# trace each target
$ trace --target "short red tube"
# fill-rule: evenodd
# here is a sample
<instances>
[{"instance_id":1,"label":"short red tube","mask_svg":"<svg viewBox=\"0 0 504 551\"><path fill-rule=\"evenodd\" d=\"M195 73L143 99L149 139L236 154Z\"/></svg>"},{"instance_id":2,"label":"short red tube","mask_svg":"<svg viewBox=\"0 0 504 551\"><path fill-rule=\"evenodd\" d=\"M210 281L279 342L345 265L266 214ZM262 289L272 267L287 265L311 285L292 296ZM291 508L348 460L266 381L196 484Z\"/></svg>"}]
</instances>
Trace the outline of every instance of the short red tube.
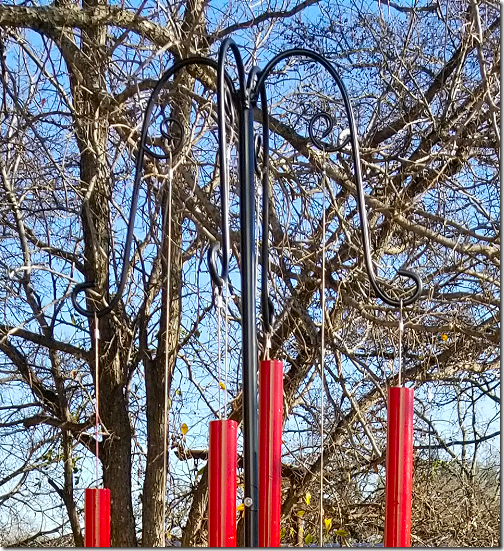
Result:
<instances>
[{"instance_id":1,"label":"short red tube","mask_svg":"<svg viewBox=\"0 0 504 551\"><path fill-rule=\"evenodd\" d=\"M388 419L386 465L385 516L384 547L411 547L411 517L412 495L413 455L413 408L414 390L410 388L398 387L391 387L388 394Z\"/></svg>"},{"instance_id":2,"label":"short red tube","mask_svg":"<svg viewBox=\"0 0 504 551\"><path fill-rule=\"evenodd\" d=\"M208 477L209 496L208 507L208 535L209 547L236 547L236 507L237 485L237 422L232 420L217 420L209 422L209 444Z\"/></svg>"},{"instance_id":3,"label":"short red tube","mask_svg":"<svg viewBox=\"0 0 504 551\"><path fill-rule=\"evenodd\" d=\"M104 488L100 489L85 489L85 547L110 547L110 490Z\"/></svg>"},{"instance_id":4,"label":"short red tube","mask_svg":"<svg viewBox=\"0 0 504 551\"><path fill-rule=\"evenodd\" d=\"M281 487L281 469L283 394L283 362L276 360L260 361L259 380L259 518L259 547L280 547Z\"/></svg>"}]
</instances>

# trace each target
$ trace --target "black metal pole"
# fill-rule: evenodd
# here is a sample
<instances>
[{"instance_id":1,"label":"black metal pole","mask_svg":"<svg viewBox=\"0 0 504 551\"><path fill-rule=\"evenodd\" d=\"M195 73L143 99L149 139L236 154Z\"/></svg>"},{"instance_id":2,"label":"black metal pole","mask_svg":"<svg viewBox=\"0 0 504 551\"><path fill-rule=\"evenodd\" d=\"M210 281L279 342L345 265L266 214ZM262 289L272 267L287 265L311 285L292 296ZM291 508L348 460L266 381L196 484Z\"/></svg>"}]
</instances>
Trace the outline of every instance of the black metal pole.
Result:
<instances>
[{"instance_id":1,"label":"black metal pole","mask_svg":"<svg viewBox=\"0 0 504 551\"><path fill-rule=\"evenodd\" d=\"M247 96L240 112L240 227L241 235L242 335L242 358L244 447L245 531L245 547L258 547L258 413L257 390L257 355L255 303L256 299L255 248L255 204L254 181L254 156L253 111Z\"/></svg>"}]
</instances>

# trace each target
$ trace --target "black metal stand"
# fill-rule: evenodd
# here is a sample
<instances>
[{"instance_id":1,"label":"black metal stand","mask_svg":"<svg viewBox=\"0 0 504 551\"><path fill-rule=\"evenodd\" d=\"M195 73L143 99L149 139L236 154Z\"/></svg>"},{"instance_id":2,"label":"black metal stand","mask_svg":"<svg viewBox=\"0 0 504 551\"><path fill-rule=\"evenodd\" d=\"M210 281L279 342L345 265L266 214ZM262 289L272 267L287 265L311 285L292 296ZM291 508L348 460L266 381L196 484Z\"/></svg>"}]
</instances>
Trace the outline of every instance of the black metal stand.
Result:
<instances>
[{"instance_id":1,"label":"black metal stand","mask_svg":"<svg viewBox=\"0 0 504 551\"><path fill-rule=\"evenodd\" d=\"M124 252L122 276L116 294L102 310L85 309L78 304L77 297L79 291L94 287L94 282L85 282L76 286L72 294L72 300L77 312L89 317L107 315L117 306L125 286L145 152L158 159L167 159L167 155L156 153L147 144L148 125L157 98L170 79L180 70L191 65L207 66L217 70L217 90L221 204L222 214L222 259L220 275L218 273L216 260L218 245L213 244L209 252L209 269L217 292L221 292L228 279L230 247L228 194L229 190L229 172L226 141L227 117L233 109L238 113L239 173L241 246L243 397L245 540L246 547L258 547L258 469L257 334L255 306L256 290L254 174L257 162L253 125L254 121L254 109L261 103L263 134L262 138L263 160L261 169L263 192L263 228L261 305L264 331L270 334L273 323L273 308L268 296L268 201L269 187L268 164L269 141L268 112L265 81L279 62L290 57L303 57L319 63L329 72L340 90L347 114L350 133L345 142L336 145L321 142L333 129L333 119L329 113L319 113L313 116L309 125L309 133L312 144L321 151L337 152L350 143L352 152L365 262L372 286L378 297L388 304L395 306L406 306L416 300L422 292L422 283L417 273L402 269L397 273L414 280L415 288L404 300L397 300L389 296L379 287L371 258L368 225L365 207L356 126L347 92L341 79L331 64L322 56L312 51L300 49L287 50L273 58L262 71L256 66L246 75L239 48L229 37L221 45L217 62L207 58L195 57L183 60L175 64L164 73L153 90L146 109L137 155L132 203ZM184 132L181 123L169 117L161 125L161 134L171 145L170 157L183 146ZM235 58L239 82L237 90L225 69L225 61L229 50ZM321 118L327 123L328 129L319 139L313 133L314 123Z\"/></svg>"}]
</instances>

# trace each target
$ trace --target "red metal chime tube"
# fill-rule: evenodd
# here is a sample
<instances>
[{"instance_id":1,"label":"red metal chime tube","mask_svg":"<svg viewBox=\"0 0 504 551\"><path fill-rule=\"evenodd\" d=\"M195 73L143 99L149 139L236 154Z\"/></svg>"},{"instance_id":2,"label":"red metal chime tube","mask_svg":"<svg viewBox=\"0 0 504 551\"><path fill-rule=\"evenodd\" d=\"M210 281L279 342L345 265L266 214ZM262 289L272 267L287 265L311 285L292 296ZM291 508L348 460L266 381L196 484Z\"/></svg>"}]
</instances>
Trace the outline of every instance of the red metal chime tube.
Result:
<instances>
[{"instance_id":1,"label":"red metal chime tube","mask_svg":"<svg viewBox=\"0 0 504 551\"><path fill-rule=\"evenodd\" d=\"M209 444L208 477L209 496L208 509L208 533L209 547L236 547L236 520L237 472L237 422L232 420L214 420L209 423Z\"/></svg>"},{"instance_id":2,"label":"red metal chime tube","mask_svg":"<svg viewBox=\"0 0 504 551\"><path fill-rule=\"evenodd\" d=\"M281 486L282 417L283 411L283 362L276 360L260 361L259 378L259 533L259 547L280 547Z\"/></svg>"},{"instance_id":3,"label":"red metal chime tube","mask_svg":"<svg viewBox=\"0 0 504 551\"><path fill-rule=\"evenodd\" d=\"M388 419L386 465L385 516L384 547L411 547L411 516L412 494L413 454L413 408L414 390L410 388L398 387L391 387L388 394Z\"/></svg>"},{"instance_id":4,"label":"red metal chime tube","mask_svg":"<svg viewBox=\"0 0 504 551\"><path fill-rule=\"evenodd\" d=\"M85 489L85 547L110 547L110 490L105 488L99 489Z\"/></svg>"}]
</instances>

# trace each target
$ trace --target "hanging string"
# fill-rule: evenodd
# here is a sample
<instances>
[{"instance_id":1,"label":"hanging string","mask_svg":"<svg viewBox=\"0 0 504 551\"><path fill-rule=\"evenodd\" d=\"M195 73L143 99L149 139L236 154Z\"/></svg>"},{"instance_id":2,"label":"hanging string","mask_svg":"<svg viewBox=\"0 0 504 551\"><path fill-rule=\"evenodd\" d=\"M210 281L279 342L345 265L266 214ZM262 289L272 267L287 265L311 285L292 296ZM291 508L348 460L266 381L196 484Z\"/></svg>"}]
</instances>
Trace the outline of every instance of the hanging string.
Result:
<instances>
[{"instance_id":1,"label":"hanging string","mask_svg":"<svg viewBox=\"0 0 504 551\"><path fill-rule=\"evenodd\" d=\"M326 240L326 213L325 209L326 197L326 159L324 155L322 179L322 248L321 252L322 256L321 268L322 272L321 281L320 297L322 317L321 324L321 348L320 371L321 386L320 403L320 439L321 437L320 452L320 546L323 546L324 511L323 504L324 482L324 386L325 345L325 262Z\"/></svg>"},{"instance_id":2,"label":"hanging string","mask_svg":"<svg viewBox=\"0 0 504 551\"><path fill-rule=\"evenodd\" d=\"M224 305L225 313L225 332L224 355L224 410L225 416L227 412L228 398L228 357L229 325L229 312L228 308L229 296L229 287L227 281L224 283L225 293L225 301Z\"/></svg>"},{"instance_id":3,"label":"hanging string","mask_svg":"<svg viewBox=\"0 0 504 551\"><path fill-rule=\"evenodd\" d=\"M256 187L255 201L256 201L255 207L256 213L256 228L260 228L260 217L262 198L262 194L263 190L261 185L258 185ZM255 240L255 260L254 273L257 274L257 267L259 260L259 231L256 231ZM265 342L263 356L264 360L268 359L267 335L265 335ZM257 180L260 180L260 174L259 176L256 171L255 176ZM257 293L257 278L254 283ZM263 234L262 239L266 238Z\"/></svg>"},{"instance_id":4,"label":"hanging string","mask_svg":"<svg viewBox=\"0 0 504 551\"><path fill-rule=\"evenodd\" d=\"M95 460L96 488L98 488L99 470L99 442L98 438L99 434L99 342L100 336L99 331L98 318L95 312L94 317L94 338L95 360Z\"/></svg>"},{"instance_id":5,"label":"hanging string","mask_svg":"<svg viewBox=\"0 0 504 551\"><path fill-rule=\"evenodd\" d=\"M168 178L167 211L163 233L167 230L166 276L165 301L165 355L164 392L164 431L163 454L163 493L162 520L163 524L162 537L162 546L165 547L166 539L165 529L167 490L168 466L168 443L169 433L168 429L169 413L168 385L169 365L169 323L170 317L169 313L171 288L171 237L172 215L172 184L173 176L172 157L170 151L168 159Z\"/></svg>"},{"instance_id":6,"label":"hanging string","mask_svg":"<svg viewBox=\"0 0 504 551\"><path fill-rule=\"evenodd\" d=\"M229 327L228 302L229 298L229 288L227 279L223 284L222 288L217 290L216 298L217 316L218 364L218 379L219 383L218 406L218 412L219 420L222 420L221 391L224 390L224 417L226 416L228 399L228 349ZM222 379L221 374L222 355L221 350L221 327L222 319L221 310L224 310L224 362L224 380ZM231 127L231 138L226 151L227 161L227 166L231 168L231 155L233 136L233 132Z\"/></svg>"},{"instance_id":7,"label":"hanging string","mask_svg":"<svg viewBox=\"0 0 504 551\"><path fill-rule=\"evenodd\" d=\"M399 338L398 371L398 386L401 386L402 380L402 345L404 328L403 315L403 301L401 298L400 302L399 315Z\"/></svg>"},{"instance_id":8,"label":"hanging string","mask_svg":"<svg viewBox=\"0 0 504 551\"><path fill-rule=\"evenodd\" d=\"M222 419L221 410L221 391L222 387L221 370L221 319L222 297L220 289L215 288L215 301L217 321L217 338L218 358L217 367L218 371L217 375L218 379L218 417L220 421Z\"/></svg>"},{"instance_id":9,"label":"hanging string","mask_svg":"<svg viewBox=\"0 0 504 551\"><path fill-rule=\"evenodd\" d=\"M271 334L272 329L265 331L264 337L264 349L263 360L270 360L269 353L271 346L271 338L272 332ZM270 259L269 256L267 260L268 268L268 273L271 273ZM269 231L266 236L264 234L261 239L269 239ZM260 189L260 195L262 195L262 186L258 186L258 192ZM259 227L259 218L257 222L257 227ZM258 206L258 213L259 211L259 204ZM268 249L269 251L269 246Z\"/></svg>"}]
</instances>

